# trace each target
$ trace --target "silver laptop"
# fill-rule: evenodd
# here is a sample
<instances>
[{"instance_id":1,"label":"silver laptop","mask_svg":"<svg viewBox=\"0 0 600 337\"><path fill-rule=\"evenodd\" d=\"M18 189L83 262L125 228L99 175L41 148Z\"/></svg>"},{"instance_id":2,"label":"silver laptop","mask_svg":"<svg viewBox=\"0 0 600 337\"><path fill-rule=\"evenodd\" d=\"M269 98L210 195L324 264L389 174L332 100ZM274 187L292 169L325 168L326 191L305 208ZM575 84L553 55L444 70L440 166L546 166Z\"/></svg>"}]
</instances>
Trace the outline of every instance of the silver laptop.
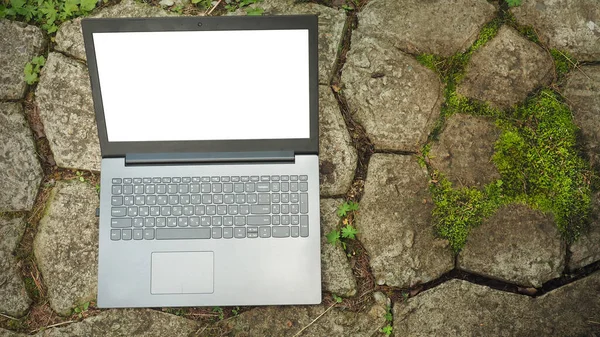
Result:
<instances>
[{"instance_id":1,"label":"silver laptop","mask_svg":"<svg viewBox=\"0 0 600 337\"><path fill-rule=\"evenodd\" d=\"M318 107L317 20L316 16L283 16L279 17L206 17L119 19L83 19L82 24L102 155L100 205L98 307L140 307L295 304L321 303L319 184L318 165Z\"/></svg>"}]
</instances>

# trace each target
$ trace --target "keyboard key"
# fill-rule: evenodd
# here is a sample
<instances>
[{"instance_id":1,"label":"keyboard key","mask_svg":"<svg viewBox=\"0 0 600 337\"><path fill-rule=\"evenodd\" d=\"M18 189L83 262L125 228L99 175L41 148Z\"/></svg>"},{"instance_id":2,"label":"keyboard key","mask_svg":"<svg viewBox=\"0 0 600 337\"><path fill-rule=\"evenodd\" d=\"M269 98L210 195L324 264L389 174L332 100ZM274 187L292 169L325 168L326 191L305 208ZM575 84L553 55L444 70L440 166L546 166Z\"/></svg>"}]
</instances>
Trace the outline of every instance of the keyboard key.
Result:
<instances>
[{"instance_id":1,"label":"keyboard key","mask_svg":"<svg viewBox=\"0 0 600 337\"><path fill-rule=\"evenodd\" d=\"M309 234L309 226L308 215L301 215L300 218L300 235L303 237L307 237Z\"/></svg>"},{"instance_id":2,"label":"keyboard key","mask_svg":"<svg viewBox=\"0 0 600 337\"><path fill-rule=\"evenodd\" d=\"M289 237L290 235L290 228L286 226L279 226L277 227L272 227L272 237L277 238L282 238Z\"/></svg>"},{"instance_id":3,"label":"keyboard key","mask_svg":"<svg viewBox=\"0 0 600 337\"><path fill-rule=\"evenodd\" d=\"M143 178L143 183L145 184L150 183L152 182L151 178L147 177Z\"/></svg>"},{"instance_id":4,"label":"keyboard key","mask_svg":"<svg viewBox=\"0 0 600 337\"><path fill-rule=\"evenodd\" d=\"M133 219L133 227L143 227L144 223L144 219L140 217L137 217Z\"/></svg>"},{"instance_id":5,"label":"keyboard key","mask_svg":"<svg viewBox=\"0 0 600 337\"><path fill-rule=\"evenodd\" d=\"M298 225L299 223L299 216L297 215L292 215L291 218L291 224L294 225Z\"/></svg>"},{"instance_id":6,"label":"keyboard key","mask_svg":"<svg viewBox=\"0 0 600 337\"><path fill-rule=\"evenodd\" d=\"M111 229L111 240L116 241L120 240L121 238L121 230L119 229Z\"/></svg>"},{"instance_id":7,"label":"keyboard key","mask_svg":"<svg viewBox=\"0 0 600 337\"><path fill-rule=\"evenodd\" d=\"M198 227L200 224L200 218L198 217L190 217L189 220L189 226L194 227Z\"/></svg>"},{"instance_id":8,"label":"keyboard key","mask_svg":"<svg viewBox=\"0 0 600 337\"><path fill-rule=\"evenodd\" d=\"M248 192L254 192L255 190L255 184L251 182L245 184L245 191Z\"/></svg>"},{"instance_id":9,"label":"keyboard key","mask_svg":"<svg viewBox=\"0 0 600 337\"><path fill-rule=\"evenodd\" d=\"M234 186L234 192L237 193L243 193L244 191L244 184L242 183L235 183Z\"/></svg>"},{"instance_id":10,"label":"keyboard key","mask_svg":"<svg viewBox=\"0 0 600 337\"><path fill-rule=\"evenodd\" d=\"M211 224L211 217L209 216L202 216L201 219L201 226L210 226Z\"/></svg>"},{"instance_id":11,"label":"keyboard key","mask_svg":"<svg viewBox=\"0 0 600 337\"><path fill-rule=\"evenodd\" d=\"M182 210L182 206L173 206L171 210L172 215L175 216L181 216L183 214Z\"/></svg>"},{"instance_id":12,"label":"keyboard key","mask_svg":"<svg viewBox=\"0 0 600 337\"><path fill-rule=\"evenodd\" d=\"M222 226L222 217L218 216L213 216L212 219L212 226Z\"/></svg>"},{"instance_id":13,"label":"keyboard key","mask_svg":"<svg viewBox=\"0 0 600 337\"><path fill-rule=\"evenodd\" d=\"M290 191L293 192L298 192L298 183L296 182L291 182L290 185Z\"/></svg>"},{"instance_id":14,"label":"keyboard key","mask_svg":"<svg viewBox=\"0 0 600 337\"><path fill-rule=\"evenodd\" d=\"M120 185L113 185L112 188L112 193L113 195L117 195L122 194L122 186Z\"/></svg>"},{"instance_id":15,"label":"keyboard key","mask_svg":"<svg viewBox=\"0 0 600 337\"><path fill-rule=\"evenodd\" d=\"M157 204L160 205L166 205L168 203L168 199L167 195L161 195L157 196Z\"/></svg>"},{"instance_id":16,"label":"keyboard key","mask_svg":"<svg viewBox=\"0 0 600 337\"><path fill-rule=\"evenodd\" d=\"M233 217L231 216L227 216L223 217L223 226L233 226Z\"/></svg>"},{"instance_id":17,"label":"keyboard key","mask_svg":"<svg viewBox=\"0 0 600 337\"><path fill-rule=\"evenodd\" d=\"M190 193L200 193L200 185L198 184L191 184L190 187Z\"/></svg>"},{"instance_id":18,"label":"keyboard key","mask_svg":"<svg viewBox=\"0 0 600 337\"><path fill-rule=\"evenodd\" d=\"M169 195L168 200L169 198L169 204L172 205L178 205L179 203L179 196L177 195Z\"/></svg>"},{"instance_id":19,"label":"keyboard key","mask_svg":"<svg viewBox=\"0 0 600 337\"><path fill-rule=\"evenodd\" d=\"M258 195L258 204L262 204L262 205L266 204L270 204L271 202L270 198L270 194L266 193L261 193L259 194Z\"/></svg>"},{"instance_id":20,"label":"keyboard key","mask_svg":"<svg viewBox=\"0 0 600 337\"><path fill-rule=\"evenodd\" d=\"M304 214L308 213L308 194L306 193L301 193L300 196L300 213Z\"/></svg>"},{"instance_id":21,"label":"keyboard key","mask_svg":"<svg viewBox=\"0 0 600 337\"><path fill-rule=\"evenodd\" d=\"M279 225L280 223L280 216L278 215L273 215L272 218L272 224L275 225Z\"/></svg>"},{"instance_id":22,"label":"keyboard key","mask_svg":"<svg viewBox=\"0 0 600 337\"><path fill-rule=\"evenodd\" d=\"M298 214L299 212L299 205L297 204L294 204L290 205L290 212L293 214Z\"/></svg>"},{"instance_id":23,"label":"keyboard key","mask_svg":"<svg viewBox=\"0 0 600 337\"><path fill-rule=\"evenodd\" d=\"M233 191L233 184L231 183L227 183L223 184L223 192L226 193L232 193Z\"/></svg>"},{"instance_id":24,"label":"keyboard key","mask_svg":"<svg viewBox=\"0 0 600 337\"><path fill-rule=\"evenodd\" d=\"M266 182L260 182L256 184L256 190L259 192L269 192L270 190L270 183Z\"/></svg>"},{"instance_id":25,"label":"keyboard key","mask_svg":"<svg viewBox=\"0 0 600 337\"><path fill-rule=\"evenodd\" d=\"M281 181L287 181L289 180L289 176L287 175L282 175L281 177Z\"/></svg>"},{"instance_id":26,"label":"keyboard key","mask_svg":"<svg viewBox=\"0 0 600 337\"><path fill-rule=\"evenodd\" d=\"M187 227L188 225L188 218L186 217L179 217L178 220L178 227Z\"/></svg>"},{"instance_id":27,"label":"keyboard key","mask_svg":"<svg viewBox=\"0 0 600 337\"><path fill-rule=\"evenodd\" d=\"M160 184L156 185L156 193L159 194L165 194L166 192L166 185L164 184Z\"/></svg>"},{"instance_id":28,"label":"keyboard key","mask_svg":"<svg viewBox=\"0 0 600 337\"><path fill-rule=\"evenodd\" d=\"M141 206L140 208L139 206L138 213L139 215L144 217L149 215L149 207L147 206Z\"/></svg>"},{"instance_id":29,"label":"keyboard key","mask_svg":"<svg viewBox=\"0 0 600 337\"><path fill-rule=\"evenodd\" d=\"M176 184L169 184L167 187L167 193L170 194L176 194L178 191L178 185Z\"/></svg>"},{"instance_id":30,"label":"keyboard key","mask_svg":"<svg viewBox=\"0 0 600 337\"><path fill-rule=\"evenodd\" d=\"M145 199L145 203L148 205L155 205L157 197L154 195L147 195Z\"/></svg>"},{"instance_id":31,"label":"keyboard key","mask_svg":"<svg viewBox=\"0 0 600 337\"><path fill-rule=\"evenodd\" d=\"M257 195L253 193L252 194L248 194L247 197L247 202L250 203L257 203Z\"/></svg>"},{"instance_id":32,"label":"keyboard key","mask_svg":"<svg viewBox=\"0 0 600 337\"><path fill-rule=\"evenodd\" d=\"M223 228L223 238L228 239L229 239L233 237L233 228Z\"/></svg>"},{"instance_id":33,"label":"keyboard key","mask_svg":"<svg viewBox=\"0 0 600 337\"><path fill-rule=\"evenodd\" d=\"M201 201L201 197L200 194L195 194L191 195L191 204L200 204L202 200Z\"/></svg>"},{"instance_id":34,"label":"keyboard key","mask_svg":"<svg viewBox=\"0 0 600 337\"><path fill-rule=\"evenodd\" d=\"M275 182L271 183L271 191L274 192L279 192L280 190L280 183L278 182Z\"/></svg>"},{"instance_id":35,"label":"keyboard key","mask_svg":"<svg viewBox=\"0 0 600 337\"><path fill-rule=\"evenodd\" d=\"M135 205L144 205L145 203L145 196L141 195L137 195L139 196L135 196Z\"/></svg>"},{"instance_id":36,"label":"keyboard key","mask_svg":"<svg viewBox=\"0 0 600 337\"><path fill-rule=\"evenodd\" d=\"M158 217L160 218L156 218L156 227L165 227L166 225L166 218L162 217Z\"/></svg>"},{"instance_id":37,"label":"keyboard key","mask_svg":"<svg viewBox=\"0 0 600 337\"><path fill-rule=\"evenodd\" d=\"M112 178L112 183L115 184L120 184L122 183L122 179L120 178Z\"/></svg>"},{"instance_id":38,"label":"keyboard key","mask_svg":"<svg viewBox=\"0 0 600 337\"><path fill-rule=\"evenodd\" d=\"M216 213L216 206L214 205L208 205L206 208L206 214L209 215L215 215Z\"/></svg>"},{"instance_id":39,"label":"keyboard key","mask_svg":"<svg viewBox=\"0 0 600 337\"><path fill-rule=\"evenodd\" d=\"M298 193L291 193L290 196L289 201L292 203L298 203L299 201L299 197Z\"/></svg>"},{"instance_id":40,"label":"keyboard key","mask_svg":"<svg viewBox=\"0 0 600 337\"><path fill-rule=\"evenodd\" d=\"M159 177L153 177L152 180L153 183L159 183L161 182L161 178Z\"/></svg>"},{"instance_id":41,"label":"keyboard key","mask_svg":"<svg viewBox=\"0 0 600 337\"><path fill-rule=\"evenodd\" d=\"M234 195L232 194L225 194L223 200L225 204L233 204L234 202Z\"/></svg>"},{"instance_id":42,"label":"keyboard key","mask_svg":"<svg viewBox=\"0 0 600 337\"><path fill-rule=\"evenodd\" d=\"M162 179L162 183L169 183L171 182L171 178L169 177L163 177Z\"/></svg>"},{"instance_id":43,"label":"keyboard key","mask_svg":"<svg viewBox=\"0 0 600 337\"><path fill-rule=\"evenodd\" d=\"M291 236L294 237L298 237L299 235L299 228L298 226L295 226L291 227Z\"/></svg>"},{"instance_id":44,"label":"keyboard key","mask_svg":"<svg viewBox=\"0 0 600 337\"><path fill-rule=\"evenodd\" d=\"M134 193L137 194L143 194L144 192L144 186L142 185L134 185Z\"/></svg>"},{"instance_id":45,"label":"keyboard key","mask_svg":"<svg viewBox=\"0 0 600 337\"><path fill-rule=\"evenodd\" d=\"M144 233L143 233L145 241L146 240L153 240L155 235L155 230L152 228L146 228L148 229L144 229Z\"/></svg>"},{"instance_id":46,"label":"keyboard key","mask_svg":"<svg viewBox=\"0 0 600 337\"><path fill-rule=\"evenodd\" d=\"M271 178L272 181L278 181L280 180L280 176L276 175L272 175Z\"/></svg>"},{"instance_id":47,"label":"keyboard key","mask_svg":"<svg viewBox=\"0 0 600 337\"><path fill-rule=\"evenodd\" d=\"M244 226L246 223L246 217L244 216L236 216L234 219L235 226Z\"/></svg>"},{"instance_id":48,"label":"keyboard key","mask_svg":"<svg viewBox=\"0 0 600 337\"><path fill-rule=\"evenodd\" d=\"M222 193L222 184L218 183L213 183L212 186L212 193Z\"/></svg>"},{"instance_id":49,"label":"keyboard key","mask_svg":"<svg viewBox=\"0 0 600 337\"><path fill-rule=\"evenodd\" d=\"M129 195L133 194L133 185L124 185L123 188L123 194Z\"/></svg>"},{"instance_id":50,"label":"keyboard key","mask_svg":"<svg viewBox=\"0 0 600 337\"><path fill-rule=\"evenodd\" d=\"M133 183L136 184L140 184L142 183L142 179L140 178L133 178Z\"/></svg>"},{"instance_id":51,"label":"keyboard key","mask_svg":"<svg viewBox=\"0 0 600 337\"><path fill-rule=\"evenodd\" d=\"M259 230L259 236L262 238L269 238L271 235L271 228L269 227L261 227Z\"/></svg>"},{"instance_id":52,"label":"keyboard key","mask_svg":"<svg viewBox=\"0 0 600 337\"><path fill-rule=\"evenodd\" d=\"M299 184L299 188L301 192L307 192L308 190L308 183L306 182L300 182Z\"/></svg>"},{"instance_id":53,"label":"keyboard key","mask_svg":"<svg viewBox=\"0 0 600 337\"><path fill-rule=\"evenodd\" d=\"M202 183L201 186L201 192L204 193L210 193L211 191L211 184L209 183Z\"/></svg>"},{"instance_id":54,"label":"keyboard key","mask_svg":"<svg viewBox=\"0 0 600 337\"><path fill-rule=\"evenodd\" d=\"M115 206L119 206L123 205L123 197L121 196L115 196L111 197L111 205Z\"/></svg>"},{"instance_id":55,"label":"keyboard key","mask_svg":"<svg viewBox=\"0 0 600 337\"><path fill-rule=\"evenodd\" d=\"M271 209L270 205L252 205L251 208L251 213L254 214L269 214L271 210Z\"/></svg>"},{"instance_id":56,"label":"keyboard key","mask_svg":"<svg viewBox=\"0 0 600 337\"><path fill-rule=\"evenodd\" d=\"M219 215L223 215L227 214L227 206L225 205L221 205L217 206L217 214Z\"/></svg>"},{"instance_id":57,"label":"keyboard key","mask_svg":"<svg viewBox=\"0 0 600 337\"><path fill-rule=\"evenodd\" d=\"M205 213L205 206L203 205L199 205L195 207L195 215L204 215Z\"/></svg>"},{"instance_id":58,"label":"keyboard key","mask_svg":"<svg viewBox=\"0 0 600 337\"><path fill-rule=\"evenodd\" d=\"M123 181L124 184L130 184L132 183L132 179L130 178L124 178Z\"/></svg>"},{"instance_id":59,"label":"keyboard key","mask_svg":"<svg viewBox=\"0 0 600 337\"><path fill-rule=\"evenodd\" d=\"M247 224L250 225L270 225L271 219L272 218L268 215L262 216L253 215L249 215L251 216L247 216Z\"/></svg>"},{"instance_id":60,"label":"keyboard key","mask_svg":"<svg viewBox=\"0 0 600 337\"><path fill-rule=\"evenodd\" d=\"M243 205L239 206L239 214L244 215L250 214L249 213L249 206L247 205Z\"/></svg>"},{"instance_id":61,"label":"keyboard key","mask_svg":"<svg viewBox=\"0 0 600 337\"><path fill-rule=\"evenodd\" d=\"M173 217L169 217L167 220L167 226L170 227L176 227L177 225L177 218Z\"/></svg>"},{"instance_id":62,"label":"keyboard key","mask_svg":"<svg viewBox=\"0 0 600 337\"><path fill-rule=\"evenodd\" d=\"M232 182L238 182L240 181L240 177L238 176L232 176L231 179Z\"/></svg>"},{"instance_id":63,"label":"keyboard key","mask_svg":"<svg viewBox=\"0 0 600 337\"><path fill-rule=\"evenodd\" d=\"M202 203L205 204L212 204L212 195L208 194L203 194L202 197Z\"/></svg>"},{"instance_id":64,"label":"keyboard key","mask_svg":"<svg viewBox=\"0 0 600 337\"><path fill-rule=\"evenodd\" d=\"M284 225L289 225L290 223L290 216L288 215L285 215L281 216L281 224Z\"/></svg>"},{"instance_id":65,"label":"keyboard key","mask_svg":"<svg viewBox=\"0 0 600 337\"><path fill-rule=\"evenodd\" d=\"M260 180L263 181L269 181L270 179L270 177L265 175L264 175L260 177Z\"/></svg>"},{"instance_id":66,"label":"keyboard key","mask_svg":"<svg viewBox=\"0 0 600 337\"><path fill-rule=\"evenodd\" d=\"M157 228L156 231L156 240L175 239L209 239L211 236L211 228L179 228L175 229L165 228Z\"/></svg>"},{"instance_id":67,"label":"keyboard key","mask_svg":"<svg viewBox=\"0 0 600 337\"><path fill-rule=\"evenodd\" d=\"M234 229L234 237L237 238L245 238L246 234L246 228L244 227L237 227L232 229Z\"/></svg>"},{"instance_id":68,"label":"keyboard key","mask_svg":"<svg viewBox=\"0 0 600 337\"><path fill-rule=\"evenodd\" d=\"M190 196L188 195L181 195L180 198L180 202L182 205L186 205L190 204Z\"/></svg>"},{"instance_id":69,"label":"keyboard key","mask_svg":"<svg viewBox=\"0 0 600 337\"><path fill-rule=\"evenodd\" d=\"M271 195L272 203L279 203L280 201L280 194L278 193L274 193L272 194Z\"/></svg>"},{"instance_id":70,"label":"keyboard key","mask_svg":"<svg viewBox=\"0 0 600 337\"><path fill-rule=\"evenodd\" d=\"M290 177L290 181L298 181L298 176L296 175L291 175Z\"/></svg>"},{"instance_id":71,"label":"keyboard key","mask_svg":"<svg viewBox=\"0 0 600 337\"><path fill-rule=\"evenodd\" d=\"M244 204L246 201L246 196L243 194L238 194L234 197L236 198L236 203L240 204Z\"/></svg>"},{"instance_id":72,"label":"keyboard key","mask_svg":"<svg viewBox=\"0 0 600 337\"><path fill-rule=\"evenodd\" d=\"M189 183L193 180L192 179L191 177L183 177L182 179L182 183L188 184Z\"/></svg>"},{"instance_id":73,"label":"keyboard key","mask_svg":"<svg viewBox=\"0 0 600 337\"><path fill-rule=\"evenodd\" d=\"M132 218L114 218L112 219L111 220L111 227L116 228L123 228L130 227L132 226L131 219Z\"/></svg>"},{"instance_id":74,"label":"keyboard key","mask_svg":"<svg viewBox=\"0 0 600 337\"><path fill-rule=\"evenodd\" d=\"M289 192L289 183L287 182L282 182L281 185L281 192Z\"/></svg>"},{"instance_id":75,"label":"keyboard key","mask_svg":"<svg viewBox=\"0 0 600 337\"><path fill-rule=\"evenodd\" d=\"M248 176L242 176L241 179L242 182L248 182L250 180Z\"/></svg>"},{"instance_id":76,"label":"keyboard key","mask_svg":"<svg viewBox=\"0 0 600 337\"><path fill-rule=\"evenodd\" d=\"M289 214L289 206L288 204L284 204L282 205L281 206L281 213L284 214Z\"/></svg>"},{"instance_id":77,"label":"keyboard key","mask_svg":"<svg viewBox=\"0 0 600 337\"><path fill-rule=\"evenodd\" d=\"M215 239L221 239L222 237L222 229L217 227L213 228L212 229L212 238Z\"/></svg>"},{"instance_id":78,"label":"keyboard key","mask_svg":"<svg viewBox=\"0 0 600 337\"><path fill-rule=\"evenodd\" d=\"M142 240L143 238L143 230L141 229L134 229L133 232L133 239L136 240Z\"/></svg>"},{"instance_id":79,"label":"keyboard key","mask_svg":"<svg viewBox=\"0 0 600 337\"><path fill-rule=\"evenodd\" d=\"M238 213L238 205L231 205L227 207L229 208L228 209L227 214L232 215L237 215Z\"/></svg>"},{"instance_id":80,"label":"keyboard key","mask_svg":"<svg viewBox=\"0 0 600 337\"><path fill-rule=\"evenodd\" d=\"M170 216L171 214L171 207L169 206L162 206L161 209L161 215L166 216Z\"/></svg>"},{"instance_id":81,"label":"keyboard key","mask_svg":"<svg viewBox=\"0 0 600 337\"><path fill-rule=\"evenodd\" d=\"M230 181L230 177L226 176L222 176L221 178L221 182L228 182Z\"/></svg>"},{"instance_id":82,"label":"keyboard key","mask_svg":"<svg viewBox=\"0 0 600 337\"><path fill-rule=\"evenodd\" d=\"M131 240L132 238L132 230L130 229L123 229L122 232L122 237L121 235L122 240Z\"/></svg>"},{"instance_id":83,"label":"keyboard key","mask_svg":"<svg viewBox=\"0 0 600 337\"><path fill-rule=\"evenodd\" d=\"M189 192L189 185L185 184L179 184L178 191L178 193L183 194L185 194Z\"/></svg>"},{"instance_id":84,"label":"keyboard key","mask_svg":"<svg viewBox=\"0 0 600 337\"><path fill-rule=\"evenodd\" d=\"M134 197L132 196L125 196L124 195L123 200L124 205L129 206L134 205Z\"/></svg>"},{"instance_id":85,"label":"keyboard key","mask_svg":"<svg viewBox=\"0 0 600 337\"><path fill-rule=\"evenodd\" d=\"M213 203L216 204L222 204L223 202L223 195L221 194L215 194L217 195L213 195Z\"/></svg>"},{"instance_id":86,"label":"keyboard key","mask_svg":"<svg viewBox=\"0 0 600 337\"><path fill-rule=\"evenodd\" d=\"M247 227L247 233L258 233L258 227Z\"/></svg>"},{"instance_id":87,"label":"keyboard key","mask_svg":"<svg viewBox=\"0 0 600 337\"><path fill-rule=\"evenodd\" d=\"M204 182L210 182L210 177L204 176L202 178L201 176L201 181Z\"/></svg>"},{"instance_id":88,"label":"keyboard key","mask_svg":"<svg viewBox=\"0 0 600 337\"><path fill-rule=\"evenodd\" d=\"M192 206L184 206L183 209L183 214L186 215L193 215L194 213L194 207Z\"/></svg>"},{"instance_id":89,"label":"keyboard key","mask_svg":"<svg viewBox=\"0 0 600 337\"><path fill-rule=\"evenodd\" d=\"M155 192L155 185L153 184L147 184L149 185L145 185L145 193L148 194L154 194Z\"/></svg>"},{"instance_id":90,"label":"keyboard key","mask_svg":"<svg viewBox=\"0 0 600 337\"><path fill-rule=\"evenodd\" d=\"M173 183L179 183L181 182L181 178L179 177L173 177L172 180Z\"/></svg>"},{"instance_id":91,"label":"keyboard key","mask_svg":"<svg viewBox=\"0 0 600 337\"><path fill-rule=\"evenodd\" d=\"M259 177L257 176L251 176L250 179L251 182L257 182L259 181Z\"/></svg>"},{"instance_id":92,"label":"keyboard key","mask_svg":"<svg viewBox=\"0 0 600 337\"><path fill-rule=\"evenodd\" d=\"M308 176L306 175L300 175L299 180L302 181L308 181Z\"/></svg>"},{"instance_id":93,"label":"keyboard key","mask_svg":"<svg viewBox=\"0 0 600 337\"><path fill-rule=\"evenodd\" d=\"M220 181L220 177L216 176L212 176L211 178L211 182L218 182Z\"/></svg>"}]
</instances>

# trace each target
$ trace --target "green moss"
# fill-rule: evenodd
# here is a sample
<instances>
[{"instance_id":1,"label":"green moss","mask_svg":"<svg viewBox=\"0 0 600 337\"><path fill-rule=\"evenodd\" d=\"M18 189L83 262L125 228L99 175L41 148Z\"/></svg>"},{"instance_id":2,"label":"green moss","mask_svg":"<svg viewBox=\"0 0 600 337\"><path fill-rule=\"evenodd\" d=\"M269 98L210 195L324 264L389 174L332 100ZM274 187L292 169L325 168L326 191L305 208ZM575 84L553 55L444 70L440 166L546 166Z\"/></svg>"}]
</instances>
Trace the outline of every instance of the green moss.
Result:
<instances>
[{"instance_id":1,"label":"green moss","mask_svg":"<svg viewBox=\"0 0 600 337\"><path fill-rule=\"evenodd\" d=\"M485 25L481 30L478 36L478 38L475 42L470 48L468 52L471 54L479 49L497 35L498 31L502 24L502 22L498 17Z\"/></svg>"},{"instance_id":2,"label":"green moss","mask_svg":"<svg viewBox=\"0 0 600 337\"><path fill-rule=\"evenodd\" d=\"M451 247L457 253L462 249L472 228L479 226L484 219L492 214L502 205L512 200L503 194L503 182L499 180L486 186L482 191L474 188L453 188L452 184L441 174L437 172L433 175L438 178L430 186L430 190L432 194L435 205L433 212L434 222L434 226L438 234L449 241Z\"/></svg>"},{"instance_id":3,"label":"green moss","mask_svg":"<svg viewBox=\"0 0 600 337\"><path fill-rule=\"evenodd\" d=\"M556 49L551 49L550 52L553 58L555 67L556 76L558 81L561 81L570 71L576 67L577 63L574 58L567 53L567 52Z\"/></svg>"},{"instance_id":4,"label":"green moss","mask_svg":"<svg viewBox=\"0 0 600 337\"><path fill-rule=\"evenodd\" d=\"M575 240L589 215L591 190L590 186L591 172L590 165L577 155L576 140L576 127L573 123L571 113L567 106L560 101L555 93L546 89L511 112L512 118L500 121L503 131L497 144L493 159L503 179L507 193L515 199L524 201L533 207L553 214L558 228L569 241Z\"/></svg>"},{"instance_id":5,"label":"green moss","mask_svg":"<svg viewBox=\"0 0 600 337\"><path fill-rule=\"evenodd\" d=\"M37 301L40 299L40 294L35 282L32 277L25 277L24 280L25 286L27 293L31 296L32 300Z\"/></svg>"}]
</instances>

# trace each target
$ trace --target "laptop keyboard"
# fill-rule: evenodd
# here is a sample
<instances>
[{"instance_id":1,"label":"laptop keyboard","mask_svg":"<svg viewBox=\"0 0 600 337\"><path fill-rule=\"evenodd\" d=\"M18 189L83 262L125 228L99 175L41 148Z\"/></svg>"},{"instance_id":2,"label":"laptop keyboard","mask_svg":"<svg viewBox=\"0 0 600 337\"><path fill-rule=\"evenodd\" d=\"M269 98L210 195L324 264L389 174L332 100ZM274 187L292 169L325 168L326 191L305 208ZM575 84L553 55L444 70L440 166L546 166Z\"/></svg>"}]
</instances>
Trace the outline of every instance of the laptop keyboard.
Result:
<instances>
[{"instance_id":1,"label":"laptop keyboard","mask_svg":"<svg viewBox=\"0 0 600 337\"><path fill-rule=\"evenodd\" d=\"M144 240L275 238L303 238L309 236L308 215L308 175L272 175L268 176L155 177L113 178L111 189L111 241L123 240L127 241Z\"/></svg>"}]
</instances>

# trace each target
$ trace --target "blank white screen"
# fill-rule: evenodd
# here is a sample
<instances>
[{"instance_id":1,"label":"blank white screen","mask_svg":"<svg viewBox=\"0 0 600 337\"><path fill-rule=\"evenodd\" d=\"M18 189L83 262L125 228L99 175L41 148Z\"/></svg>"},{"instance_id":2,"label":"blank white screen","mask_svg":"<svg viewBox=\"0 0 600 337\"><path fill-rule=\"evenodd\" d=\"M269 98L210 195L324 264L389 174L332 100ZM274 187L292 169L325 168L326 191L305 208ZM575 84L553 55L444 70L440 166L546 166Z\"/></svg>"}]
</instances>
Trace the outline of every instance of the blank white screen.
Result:
<instances>
[{"instance_id":1,"label":"blank white screen","mask_svg":"<svg viewBox=\"0 0 600 337\"><path fill-rule=\"evenodd\" d=\"M138 32L94 33L93 37L108 138L110 142L257 139L297 139L310 137L309 91L308 30L241 30L234 31Z\"/></svg>"}]
</instances>

